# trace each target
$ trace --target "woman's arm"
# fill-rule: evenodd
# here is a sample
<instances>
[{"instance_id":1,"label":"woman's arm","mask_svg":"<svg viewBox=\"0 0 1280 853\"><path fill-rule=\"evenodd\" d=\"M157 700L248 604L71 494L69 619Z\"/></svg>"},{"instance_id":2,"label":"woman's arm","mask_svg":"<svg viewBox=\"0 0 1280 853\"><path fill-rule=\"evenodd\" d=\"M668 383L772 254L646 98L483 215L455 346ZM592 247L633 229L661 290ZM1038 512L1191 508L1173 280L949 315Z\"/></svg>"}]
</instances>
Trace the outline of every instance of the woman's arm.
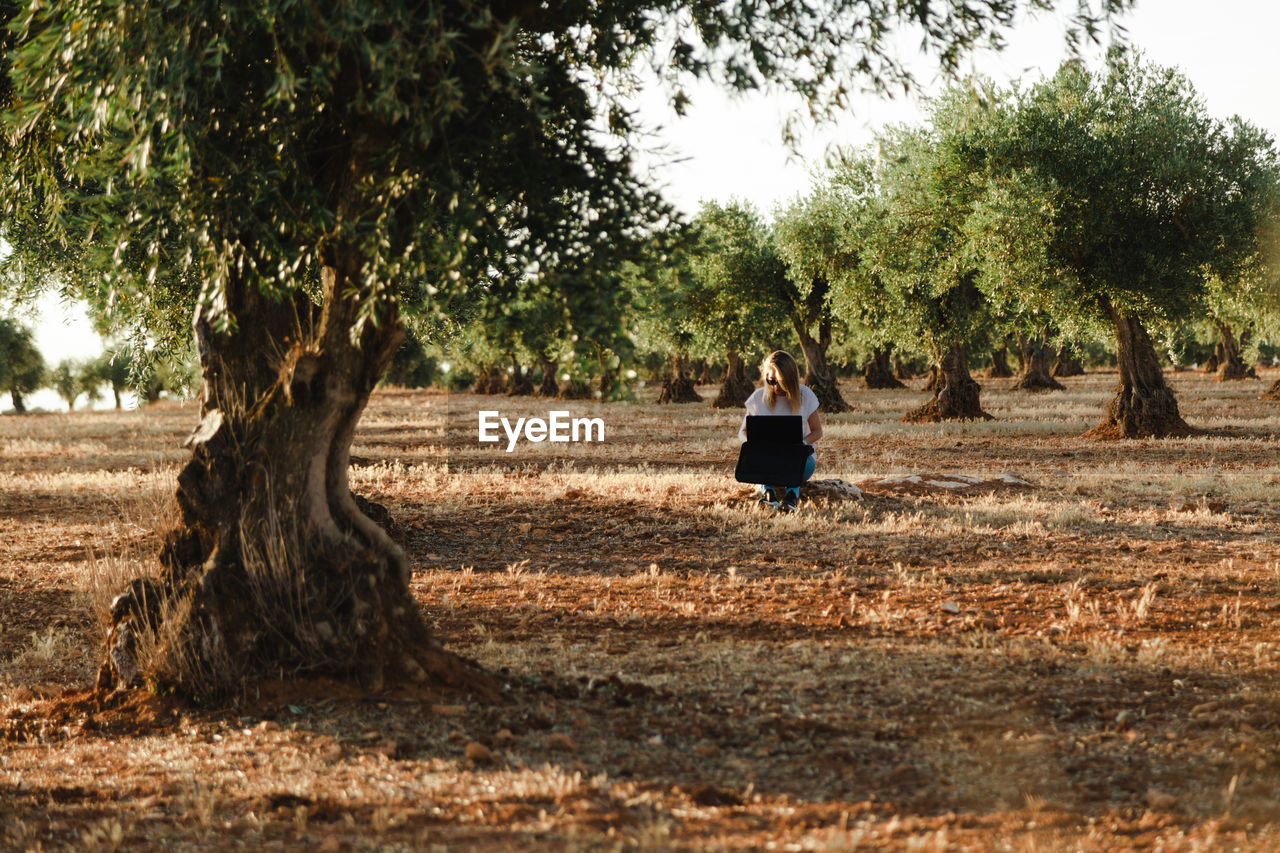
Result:
<instances>
[{"instance_id":1,"label":"woman's arm","mask_svg":"<svg viewBox=\"0 0 1280 853\"><path fill-rule=\"evenodd\" d=\"M822 437L823 431L818 411L814 411L808 418L808 426L809 430L803 439L810 444L813 444Z\"/></svg>"}]
</instances>

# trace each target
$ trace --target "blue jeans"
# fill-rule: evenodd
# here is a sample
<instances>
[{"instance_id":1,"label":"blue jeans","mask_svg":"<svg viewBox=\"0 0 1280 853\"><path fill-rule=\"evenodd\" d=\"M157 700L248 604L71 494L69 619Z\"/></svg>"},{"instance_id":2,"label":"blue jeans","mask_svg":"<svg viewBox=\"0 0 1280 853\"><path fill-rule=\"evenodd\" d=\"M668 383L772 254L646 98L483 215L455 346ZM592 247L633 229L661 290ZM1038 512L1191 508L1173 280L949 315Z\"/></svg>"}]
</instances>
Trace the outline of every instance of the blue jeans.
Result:
<instances>
[{"instance_id":1,"label":"blue jeans","mask_svg":"<svg viewBox=\"0 0 1280 853\"><path fill-rule=\"evenodd\" d=\"M807 482L815 472L816 466L816 454L812 454L805 460L805 467L803 476L803 480ZM758 485L758 491L761 496L776 499L779 489L772 486ZM788 495L799 496L799 487L786 487L785 491Z\"/></svg>"}]
</instances>

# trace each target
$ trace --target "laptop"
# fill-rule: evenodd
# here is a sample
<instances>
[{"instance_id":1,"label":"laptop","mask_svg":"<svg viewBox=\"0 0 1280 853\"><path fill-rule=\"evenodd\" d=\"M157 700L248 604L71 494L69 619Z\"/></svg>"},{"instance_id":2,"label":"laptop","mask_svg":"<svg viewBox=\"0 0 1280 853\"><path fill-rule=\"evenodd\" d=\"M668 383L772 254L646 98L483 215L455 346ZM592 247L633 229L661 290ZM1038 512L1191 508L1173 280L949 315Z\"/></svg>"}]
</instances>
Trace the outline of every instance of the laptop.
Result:
<instances>
[{"instance_id":1,"label":"laptop","mask_svg":"<svg viewBox=\"0 0 1280 853\"><path fill-rule=\"evenodd\" d=\"M746 438L748 442L775 444L798 444L803 442L804 429L802 416L796 415L780 415L776 416L764 415L747 415L746 420Z\"/></svg>"}]
</instances>

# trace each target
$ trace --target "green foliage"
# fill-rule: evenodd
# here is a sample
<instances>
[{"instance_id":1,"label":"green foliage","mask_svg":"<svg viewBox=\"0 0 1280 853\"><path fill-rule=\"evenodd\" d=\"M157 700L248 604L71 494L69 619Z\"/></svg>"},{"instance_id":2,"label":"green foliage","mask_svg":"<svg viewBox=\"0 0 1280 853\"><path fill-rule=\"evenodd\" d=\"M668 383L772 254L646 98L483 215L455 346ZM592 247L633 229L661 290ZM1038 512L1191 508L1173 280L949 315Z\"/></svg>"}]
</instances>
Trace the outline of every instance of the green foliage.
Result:
<instances>
[{"instance_id":1,"label":"green foliage","mask_svg":"<svg viewBox=\"0 0 1280 853\"><path fill-rule=\"evenodd\" d=\"M110 386L117 408L121 408L121 393L129 387L132 371L127 354L106 352L89 362L83 368L86 378L91 380L98 386L105 384Z\"/></svg>"},{"instance_id":2,"label":"green foliage","mask_svg":"<svg viewBox=\"0 0 1280 853\"><path fill-rule=\"evenodd\" d=\"M90 363L78 360L64 359L57 364L49 374L50 387L66 402L69 411L74 411L76 403L82 395L86 396L90 405L100 399L102 380Z\"/></svg>"},{"instance_id":3,"label":"green foliage","mask_svg":"<svg viewBox=\"0 0 1280 853\"><path fill-rule=\"evenodd\" d=\"M643 1L549 4L357 2L306 4L291 2L140 4L116 0L29 4L10 8L13 51L0 94L10 108L4 141L5 235L14 247L6 277L11 290L62 281L69 292L89 298L111 322L146 330L157 347L182 338L189 308L198 303L221 324L233 324L224 296L233 278L281 294L314 290L318 268L342 264L364 308L356 323L389 319L396 304L440 315L455 295L496 275L512 280L547 266L568 272L663 225L671 213L631 172L633 118L620 96L635 90L647 58L679 107L686 103L684 83L703 76L742 90L776 84L804 95L816 116L840 108L855 88L899 89L911 82L895 59L894 30L914 26L948 70L974 46L996 42L1022 6L1047 7L1047 0L939 0L889 7L850 0L723 4ZM1122 0L1077 3L1073 35L1091 36Z\"/></svg>"},{"instance_id":4,"label":"green foliage","mask_svg":"<svg viewBox=\"0 0 1280 853\"><path fill-rule=\"evenodd\" d=\"M937 361L957 344L979 351L989 344L982 335L993 330L992 306L978 286L984 259L971 239L969 225L981 187L973 182L968 167L956 153L968 123L973 101L959 88L933 104L930 125L919 128L898 127L887 132L881 141L879 155L872 164L859 164L862 175L845 170L840 174L846 185L874 187L874 198L866 200L861 220L861 264L854 275L841 277L846 303L851 299L874 306L872 316L892 332L883 342L915 342Z\"/></svg>"},{"instance_id":5,"label":"green foliage","mask_svg":"<svg viewBox=\"0 0 1280 853\"><path fill-rule=\"evenodd\" d=\"M1210 281L1215 278L1233 289L1261 279L1261 234L1276 217L1280 168L1270 138L1239 118L1225 123L1209 117L1189 82L1178 72L1144 63L1140 57L1114 54L1105 72L1094 74L1077 63L1068 63L1052 78L1023 93L1003 93L965 140L968 164L984 176L987 192L975 221L974 238L989 260L981 286L1000 302L1047 311L1062 325L1110 319L1110 311L1163 323L1199 313Z\"/></svg>"},{"instance_id":6,"label":"green foliage","mask_svg":"<svg viewBox=\"0 0 1280 853\"><path fill-rule=\"evenodd\" d=\"M407 388L422 388L432 386L442 378L439 359L435 355L431 354L421 340L410 330L383 377L383 382L388 385Z\"/></svg>"},{"instance_id":7,"label":"green foliage","mask_svg":"<svg viewBox=\"0 0 1280 853\"><path fill-rule=\"evenodd\" d=\"M32 330L9 318L0 318L0 393L9 392L16 410L22 411L22 396L43 387L46 369L43 356L35 345Z\"/></svg>"},{"instance_id":8,"label":"green foliage","mask_svg":"<svg viewBox=\"0 0 1280 853\"><path fill-rule=\"evenodd\" d=\"M771 348L787 334L787 305L778 295L787 286L786 265L765 222L749 204L733 201L724 205L714 202L704 203L697 218L697 238L688 251L690 272L679 309L685 326L699 341L701 351L717 359L729 351L748 356Z\"/></svg>"}]
</instances>

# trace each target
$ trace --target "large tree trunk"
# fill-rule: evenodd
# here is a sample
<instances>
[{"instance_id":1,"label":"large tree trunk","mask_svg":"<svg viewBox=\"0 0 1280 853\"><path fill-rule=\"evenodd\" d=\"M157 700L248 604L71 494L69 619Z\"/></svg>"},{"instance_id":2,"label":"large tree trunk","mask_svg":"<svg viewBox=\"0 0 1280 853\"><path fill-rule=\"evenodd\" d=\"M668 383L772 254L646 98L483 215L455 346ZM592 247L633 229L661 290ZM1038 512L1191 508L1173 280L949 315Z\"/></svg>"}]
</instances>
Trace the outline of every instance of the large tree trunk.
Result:
<instances>
[{"instance_id":1,"label":"large tree trunk","mask_svg":"<svg viewBox=\"0 0 1280 853\"><path fill-rule=\"evenodd\" d=\"M1017 337L1024 373L1016 385L1017 389L1036 392L1041 391L1066 390L1064 386L1051 376L1049 361L1051 350L1042 338L1029 336L1022 332L1018 332Z\"/></svg>"},{"instance_id":2,"label":"large tree trunk","mask_svg":"<svg viewBox=\"0 0 1280 853\"><path fill-rule=\"evenodd\" d=\"M831 343L831 322L829 318L824 317L819 324L819 334L816 340L801 323L794 324L799 338L805 362L805 383L814 393L820 404L820 411L832 413L848 411L850 407L843 398L839 390L835 374L827 360L827 352Z\"/></svg>"},{"instance_id":3,"label":"large tree trunk","mask_svg":"<svg viewBox=\"0 0 1280 853\"><path fill-rule=\"evenodd\" d=\"M677 355L672 357L670 373L664 379L658 403L682 403L699 402L703 400L696 390L695 385L690 375L690 368L688 356L683 355Z\"/></svg>"},{"instance_id":4,"label":"large tree trunk","mask_svg":"<svg viewBox=\"0 0 1280 853\"><path fill-rule=\"evenodd\" d=\"M1220 343L1223 355L1218 372L1218 378L1222 381L1228 381L1258 378L1255 369L1245 364L1240 354L1241 344L1245 342L1246 338L1242 333L1239 343L1231 327L1222 321L1216 321L1221 337Z\"/></svg>"},{"instance_id":5,"label":"large tree trunk","mask_svg":"<svg viewBox=\"0 0 1280 853\"><path fill-rule=\"evenodd\" d=\"M11 388L10 393L13 407L16 414L24 414L27 412L22 392L15 388Z\"/></svg>"},{"instance_id":6,"label":"large tree trunk","mask_svg":"<svg viewBox=\"0 0 1280 853\"><path fill-rule=\"evenodd\" d=\"M540 396L547 397L557 397L559 390L556 375L558 367L558 361L546 358L539 358L542 377L536 393Z\"/></svg>"},{"instance_id":7,"label":"large tree trunk","mask_svg":"<svg viewBox=\"0 0 1280 853\"><path fill-rule=\"evenodd\" d=\"M497 695L491 678L441 649L409 591L409 569L403 551L367 513L383 510L352 495L348 486L349 449L357 422L373 389L403 336L393 308L377 323L365 323L351 339L360 299L345 292L359 267L353 264L322 269L322 307L313 306L304 294L280 303L236 281L228 286L227 307L238 323L224 334L197 312L195 328L203 376L202 422L188 441L193 455L178 477L179 524L163 538L158 578L135 580L112 605L113 624L96 686L102 690L131 685L141 680L200 699L231 697L257 678L303 673L359 679L370 690L379 690L386 679L443 682Z\"/></svg>"},{"instance_id":8,"label":"large tree trunk","mask_svg":"<svg viewBox=\"0 0 1280 853\"><path fill-rule=\"evenodd\" d=\"M986 374L988 378L1012 378L1014 374L1008 363L1008 347L1002 346L992 351L992 365Z\"/></svg>"},{"instance_id":9,"label":"large tree trunk","mask_svg":"<svg viewBox=\"0 0 1280 853\"><path fill-rule=\"evenodd\" d=\"M1116 395L1108 406L1107 419L1090 433L1100 436L1120 436L1130 438L1190 435L1195 432L1180 416L1175 395L1165 382L1159 360L1150 338L1139 320L1122 314L1110 304L1106 304L1116 330L1116 356L1120 374L1120 381Z\"/></svg>"},{"instance_id":10,"label":"large tree trunk","mask_svg":"<svg viewBox=\"0 0 1280 853\"><path fill-rule=\"evenodd\" d=\"M891 361L892 343L881 347L873 349L872 356L862 372L867 389L900 389L906 386L895 376Z\"/></svg>"},{"instance_id":11,"label":"large tree trunk","mask_svg":"<svg viewBox=\"0 0 1280 853\"><path fill-rule=\"evenodd\" d=\"M745 365L738 352L730 350L727 354L728 367L726 371L718 394L711 405L716 408L737 408L743 406L747 399L755 391L755 385L748 375Z\"/></svg>"},{"instance_id":12,"label":"large tree trunk","mask_svg":"<svg viewBox=\"0 0 1280 853\"><path fill-rule=\"evenodd\" d=\"M1052 372L1053 377L1063 378L1084 375L1085 371L1083 363L1070 344L1066 343L1059 348L1056 362Z\"/></svg>"},{"instance_id":13,"label":"large tree trunk","mask_svg":"<svg viewBox=\"0 0 1280 853\"><path fill-rule=\"evenodd\" d=\"M941 383L932 400L903 416L902 421L912 423L934 422L946 420L992 420L992 416L983 411L980 404L980 385L972 378L968 369L966 348L962 342L955 342L939 362Z\"/></svg>"}]
</instances>

